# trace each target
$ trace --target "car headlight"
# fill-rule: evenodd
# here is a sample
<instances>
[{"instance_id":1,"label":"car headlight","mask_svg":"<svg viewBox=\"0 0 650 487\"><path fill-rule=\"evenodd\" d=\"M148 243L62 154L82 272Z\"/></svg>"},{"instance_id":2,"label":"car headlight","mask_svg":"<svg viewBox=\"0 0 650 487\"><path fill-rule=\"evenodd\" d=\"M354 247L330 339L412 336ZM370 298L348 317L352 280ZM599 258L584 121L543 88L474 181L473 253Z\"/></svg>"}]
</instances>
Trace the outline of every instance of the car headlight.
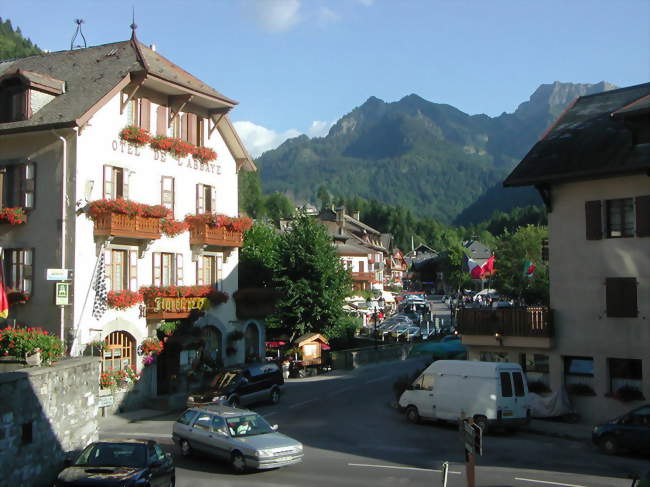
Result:
<instances>
[{"instance_id":1,"label":"car headlight","mask_svg":"<svg viewBox=\"0 0 650 487\"><path fill-rule=\"evenodd\" d=\"M260 457L270 457L274 455L274 451L272 450L266 449L268 450L258 450L255 452L255 456Z\"/></svg>"}]
</instances>

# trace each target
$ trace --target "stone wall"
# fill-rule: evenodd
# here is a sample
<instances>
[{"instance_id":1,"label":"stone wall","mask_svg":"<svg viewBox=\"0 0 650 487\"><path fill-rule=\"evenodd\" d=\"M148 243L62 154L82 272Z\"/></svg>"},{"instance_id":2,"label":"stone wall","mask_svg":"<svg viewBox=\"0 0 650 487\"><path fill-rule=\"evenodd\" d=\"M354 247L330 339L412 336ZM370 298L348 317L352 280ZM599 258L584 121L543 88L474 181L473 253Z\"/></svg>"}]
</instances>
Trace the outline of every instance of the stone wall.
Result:
<instances>
[{"instance_id":1,"label":"stone wall","mask_svg":"<svg viewBox=\"0 0 650 487\"><path fill-rule=\"evenodd\" d=\"M0 473L0 487L30 487L51 486L63 463L65 453L79 450L97 439L97 400L99 393L99 378L100 363L97 358L80 358L63 361L51 367L28 368L0 374Z\"/></svg>"}]
</instances>

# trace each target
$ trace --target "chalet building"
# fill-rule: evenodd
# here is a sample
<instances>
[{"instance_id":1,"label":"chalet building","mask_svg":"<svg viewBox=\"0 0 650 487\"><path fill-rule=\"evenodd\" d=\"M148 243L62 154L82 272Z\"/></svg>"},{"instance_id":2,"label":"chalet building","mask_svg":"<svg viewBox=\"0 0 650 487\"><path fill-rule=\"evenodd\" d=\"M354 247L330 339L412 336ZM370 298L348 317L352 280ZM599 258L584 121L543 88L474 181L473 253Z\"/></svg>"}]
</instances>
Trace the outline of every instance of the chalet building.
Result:
<instances>
[{"instance_id":1,"label":"chalet building","mask_svg":"<svg viewBox=\"0 0 650 487\"><path fill-rule=\"evenodd\" d=\"M173 375L188 368L199 352L225 364L245 361L245 354L263 352L263 328L244 329L236 317L232 295L238 284L238 249L242 244L242 233L248 222L238 217L238 171L256 169L227 116L236 103L137 40L135 35L127 41L0 62L0 244L3 248L5 284L13 298L7 323L42 327L62 337L72 356L82 354L90 342L104 341L103 366L117 370L128 366L143 369L143 340L155 336L161 325L171 320L181 327L189 320L196 332L185 339L169 339L169 349L178 349L174 357L159 365L158 374ZM46 279L47 269L70 269L70 275L57 275L69 283L67 305L55 305L55 282ZM102 315L95 307L102 286L106 287L108 308ZM235 330L242 335L240 347L227 337ZM65 288L58 287L59 299L65 303ZM135 294L144 289L144 302Z\"/></svg>"},{"instance_id":2,"label":"chalet building","mask_svg":"<svg viewBox=\"0 0 650 487\"><path fill-rule=\"evenodd\" d=\"M386 284L398 287L403 287L403 280L406 276L408 268L403 252L397 248L393 248L388 257L386 264Z\"/></svg>"},{"instance_id":3,"label":"chalet building","mask_svg":"<svg viewBox=\"0 0 650 487\"><path fill-rule=\"evenodd\" d=\"M339 208L335 210L327 209L322 210L317 217L320 222L325 225L333 239L338 254L345 267L351 271L354 288L358 290L376 290L383 291L386 262L390 251L382 242L382 233L375 229L361 222L359 212L355 212L351 215L346 214L345 208Z\"/></svg>"},{"instance_id":4,"label":"chalet building","mask_svg":"<svg viewBox=\"0 0 650 487\"><path fill-rule=\"evenodd\" d=\"M458 319L463 341L469 348L469 358L476 360L503 360L519 362L526 368L530 381L545 383L554 392L566 387L576 408L585 421L597 422L612 418L650 399L650 226L650 83L578 98L530 151L504 182L505 187L535 185L543 199L548 211L549 236L550 308L504 308L488 312L466 309Z\"/></svg>"}]
</instances>

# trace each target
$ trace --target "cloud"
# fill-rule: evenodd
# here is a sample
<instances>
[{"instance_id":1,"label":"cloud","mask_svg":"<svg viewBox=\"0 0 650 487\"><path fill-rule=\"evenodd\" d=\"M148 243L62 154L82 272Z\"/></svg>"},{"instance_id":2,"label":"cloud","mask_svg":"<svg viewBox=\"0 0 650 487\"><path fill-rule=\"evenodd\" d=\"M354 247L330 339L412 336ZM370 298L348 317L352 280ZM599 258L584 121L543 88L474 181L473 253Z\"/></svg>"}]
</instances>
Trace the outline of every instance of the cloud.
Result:
<instances>
[{"instance_id":1,"label":"cloud","mask_svg":"<svg viewBox=\"0 0 650 487\"><path fill-rule=\"evenodd\" d=\"M308 137L323 137L327 135L330 129L333 126L334 122L317 121L313 121L310 127L307 132Z\"/></svg>"},{"instance_id":2,"label":"cloud","mask_svg":"<svg viewBox=\"0 0 650 487\"><path fill-rule=\"evenodd\" d=\"M339 20L340 20L340 16L335 12L329 8L322 6L319 10L317 14L317 22L321 28L326 28L330 24Z\"/></svg>"},{"instance_id":3,"label":"cloud","mask_svg":"<svg viewBox=\"0 0 650 487\"><path fill-rule=\"evenodd\" d=\"M295 129L290 129L280 133L249 121L239 121L234 123L235 128L246 148L254 159L267 151L276 148L288 139L297 137L303 133ZM322 137L327 135L334 122L317 121L313 121L306 133L309 137Z\"/></svg>"},{"instance_id":4,"label":"cloud","mask_svg":"<svg viewBox=\"0 0 650 487\"><path fill-rule=\"evenodd\" d=\"M249 0L246 4L250 13L252 13L255 20L261 27L270 32L275 33L287 31L297 24L301 19L299 12L301 4L299 0Z\"/></svg>"}]
</instances>

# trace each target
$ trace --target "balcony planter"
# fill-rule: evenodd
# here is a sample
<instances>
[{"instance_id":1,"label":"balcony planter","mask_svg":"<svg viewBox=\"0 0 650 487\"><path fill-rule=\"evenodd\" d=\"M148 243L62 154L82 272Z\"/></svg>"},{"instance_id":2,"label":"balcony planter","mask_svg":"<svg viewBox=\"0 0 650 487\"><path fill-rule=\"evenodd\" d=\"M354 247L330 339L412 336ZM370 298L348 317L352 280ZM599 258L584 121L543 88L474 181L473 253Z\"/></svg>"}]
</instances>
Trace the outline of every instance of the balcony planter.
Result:
<instances>
[{"instance_id":1,"label":"balcony planter","mask_svg":"<svg viewBox=\"0 0 650 487\"><path fill-rule=\"evenodd\" d=\"M10 305L19 304L24 304L28 302L30 298L30 294L24 292L20 290L11 289L7 291L7 299Z\"/></svg>"},{"instance_id":2,"label":"balcony planter","mask_svg":"<svg viewBox=\"0 0 650 487\"><path fill-rule=\"evenodd\" d=\"M40 350L41 349L36 349L33 354L27 355L26 354L25 360L28 366L40 366L42 361Z\"/></svg>"},{"instance_id":3,"label":"balcony planter","mask_svg":"<svg viewBox=\"0 0 650 487\"><path fill-rule=\"evenodd\" d=\"M128 290L123 290L119 291L110 291L107 296L107 303L108 307L113 309L124 310L130 308L138 303L142 302L143 298L139 292L135 292Z\"/></svg>"},{"instance_id":4,"label":"balcony planter","mask_svg":"<svg viewBox=\"0 0 650 487\"><path fill-rule=\"evenodd\" d=\"M243 233L252 226L252 221L248 218L234 218L212 213L195 215L189 215L185 218L185 222L189 225L190 233L190 245L209 245L221 247L241 247L243 244Z\"/></svg>"},{"instance_id":5,"label":"balcony planter","mask_svg":"<svg viewBox=\"0 0 650 487\"><path fill-rule=\"evenodd\" d=\"M151 142L152 138L148 130L144 129L134 126L128 126L121 130L119 134L119 138L124 141L135 146L141 147Z\"/></svg>"},{"instance_id":6,"label":"balcony planter","mask_svg":"<svg viewBox=\"0 0 650 487\"><path fill-rule=\"evenodd\" d=\"M27 219L27 215L24 211L22 207L16 207L12 208L6 208L0 209L0 224L19 225L26 223Z\"/></svg>"},{"instance_id":7,"label":"balcony planter","mask_svg":"<svg viewBox=\"0 0 650 487\"><path fill-rule=\"evenodd\" d=\"M87 216L95 223L94 236L113 236L146 240L161 239L161 219L168 217L170 210L160 205L147 205L124 199L110 200L103 199L91 202L87 208Z\"/></svg>"}]
</instances>

